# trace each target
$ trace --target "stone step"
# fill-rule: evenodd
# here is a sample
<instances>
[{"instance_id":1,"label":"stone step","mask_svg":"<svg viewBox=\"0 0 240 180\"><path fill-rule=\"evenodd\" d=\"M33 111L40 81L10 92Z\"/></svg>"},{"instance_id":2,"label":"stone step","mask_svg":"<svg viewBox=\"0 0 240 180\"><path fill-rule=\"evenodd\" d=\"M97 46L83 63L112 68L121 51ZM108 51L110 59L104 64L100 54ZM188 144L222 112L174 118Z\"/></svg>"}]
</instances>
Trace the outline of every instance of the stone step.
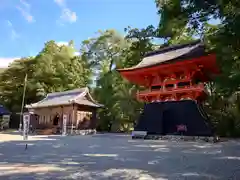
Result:
<instances>
[{"instance_id":1,"label":"stone step","mask_svg":"<svg viewBox=\"0 0 240 180\"><path fill-rule=\"evenodd\" d=\"M207 142L211 142L216 143L214 142L218 142L221 140L217 137L209 137L193 136L173 136L165 135L167 136L153 135L142 135L136 134L138 135L132 135L132 139L139 139L156 140L163 140L180 141L196 141Z\"/></svg>"}]
</instances>

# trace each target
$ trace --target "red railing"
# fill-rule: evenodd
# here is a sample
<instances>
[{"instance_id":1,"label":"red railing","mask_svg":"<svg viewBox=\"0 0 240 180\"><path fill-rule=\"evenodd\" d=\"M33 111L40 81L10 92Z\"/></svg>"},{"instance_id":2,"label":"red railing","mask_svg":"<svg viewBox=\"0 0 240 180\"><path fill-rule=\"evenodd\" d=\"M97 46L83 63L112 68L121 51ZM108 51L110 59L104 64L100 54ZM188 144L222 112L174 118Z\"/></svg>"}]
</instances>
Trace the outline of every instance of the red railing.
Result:
<instances>
[{"instance_id":1,"label":"red railing","mask_svg":"<svg viewBox=\"0 0 240 180\"><path fill-rule=\"evenodd\" d=\"M150 89L138 92L137 95L142 95L147 93L147 94L159 92L162 93L173 93L178 91L187 90L200 90L205 92L206 94L207 92L207 91L204 86L204 84L199 84L197 85L193 85L181 87L177 87L169 88L163 87L159 89Z\"/></svg>"}]
</instances>

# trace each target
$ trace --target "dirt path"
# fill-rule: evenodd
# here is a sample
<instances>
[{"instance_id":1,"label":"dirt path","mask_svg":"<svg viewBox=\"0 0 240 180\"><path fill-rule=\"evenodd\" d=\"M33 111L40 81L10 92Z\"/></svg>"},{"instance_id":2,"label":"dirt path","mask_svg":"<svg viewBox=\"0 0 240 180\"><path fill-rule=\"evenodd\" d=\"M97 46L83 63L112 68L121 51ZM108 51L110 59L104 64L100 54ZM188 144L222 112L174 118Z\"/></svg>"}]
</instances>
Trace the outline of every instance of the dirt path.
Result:
<instances>
[{"instance_id":1,"label":"dirt path","mask_svg":"<svg viewBox=\"0 0 240 180\"><path fill-rule=\"evenodd\" d=\"M19 135L21 134L17 132L12 132L14 133L0 133L0 142L4 142L15 141L21 141L23 140L23 136ZM38 136L30 136L29 135L28 140L32 141L30 140L41 140L43 138L48 138L49 136L40 135Z\"/></svg>"},{"instance_id":2,"label":"dirt path","mask_svg":"<svg viewBox=\"0 0 240 180\"><path fill-rule=\"evenodd\" d=\"M71 179L102 180L108 179L115 180L134 180L138 179L151 180L178 180L188 179L195 180L210 179L215 180L224 179L240 179L240 154L239 150L240 146L240 142L235 142L229 141L221 143L181 142L154 140L133 140L127 136L122 136L118 134L109 134L89 136L30 136L28 142L29 147L27 151L24 148L26 144L22 140L22 136L13 133L11 134L0 134L0 179L9 180L17 179L20 180L32 180L36 179L53 180Z\"/></svg>"}]
</instances>

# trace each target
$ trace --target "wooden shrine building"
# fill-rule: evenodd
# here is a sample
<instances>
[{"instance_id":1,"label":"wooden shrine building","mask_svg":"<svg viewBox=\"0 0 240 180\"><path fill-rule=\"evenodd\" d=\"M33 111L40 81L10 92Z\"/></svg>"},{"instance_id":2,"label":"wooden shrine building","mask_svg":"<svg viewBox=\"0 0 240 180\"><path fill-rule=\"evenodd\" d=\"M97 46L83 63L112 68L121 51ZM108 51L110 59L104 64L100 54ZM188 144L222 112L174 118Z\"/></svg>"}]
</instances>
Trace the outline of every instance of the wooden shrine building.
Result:
<instances>
[{"instance_id":1,"label":"wooden shrine building","mask_svg":"<svg viewBox=\"0 0 240 180\"><path fill-rule=\"evenodd\" d=\"M103 106L94 101L89 92L89 90L86 86L86 88L82 88L63 92L50 93L42 100L36 103L32 104L26 106L31 115L31 124L34 128L39 129L54 129L58 128L61 131L63 123L63 115L67 115L67 128L69 129L74 128L74 130L92 129L96 129L96 109Z\"/></svg>"},{"instance_id":2,"label":"wooden shrine building","mask_svg":"<svg viewBox=\"0 0 240 180\"><path fill-rule=\"evenodd\" d=\"M144 131L148 134L158 134L162 135L183 133L190 136L209 136L213 134L213 132L207 116L201 103L207 98L208 93L205 87L205 83L212 80L214 76L219 73L216 63L216 57L215 53L206 51L204 44L200 41L194 41L194 42L186 44L170 46L147 54L140 63L133 67L118 70L122 76L131 82L146 87L146 90L136 94L138 100L145 102L144 110L137 123L134 131Z\"/></svg>"}]
</instances>

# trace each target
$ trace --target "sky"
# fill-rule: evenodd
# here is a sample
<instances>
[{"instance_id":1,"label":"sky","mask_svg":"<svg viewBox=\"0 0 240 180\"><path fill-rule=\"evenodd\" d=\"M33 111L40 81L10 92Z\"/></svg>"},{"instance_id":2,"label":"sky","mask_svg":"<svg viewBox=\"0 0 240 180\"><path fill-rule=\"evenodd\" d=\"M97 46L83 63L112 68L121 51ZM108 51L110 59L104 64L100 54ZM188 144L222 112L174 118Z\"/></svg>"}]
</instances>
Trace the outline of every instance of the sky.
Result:
<instances>
[{"instance_id":1,"label":"sky","mask_svg":"<svg viewBox=\"0 0 240 180\"><path fill-rule=\"evenodd\" d=\"M151 24L156 26L159 20L159 18L156 12L157 10L155 6L154 0L0 0L0 60L0 67L5 67L13 60L17 58L36 55L43 48L45 41L54 40L60 43L68 42L73 39L76 45L80 45L82 41L91 37L95 36L98 30L114 29L123 33L125 27L130 26L136 28L143 28Z\"/></svg>"}]
</instances>

